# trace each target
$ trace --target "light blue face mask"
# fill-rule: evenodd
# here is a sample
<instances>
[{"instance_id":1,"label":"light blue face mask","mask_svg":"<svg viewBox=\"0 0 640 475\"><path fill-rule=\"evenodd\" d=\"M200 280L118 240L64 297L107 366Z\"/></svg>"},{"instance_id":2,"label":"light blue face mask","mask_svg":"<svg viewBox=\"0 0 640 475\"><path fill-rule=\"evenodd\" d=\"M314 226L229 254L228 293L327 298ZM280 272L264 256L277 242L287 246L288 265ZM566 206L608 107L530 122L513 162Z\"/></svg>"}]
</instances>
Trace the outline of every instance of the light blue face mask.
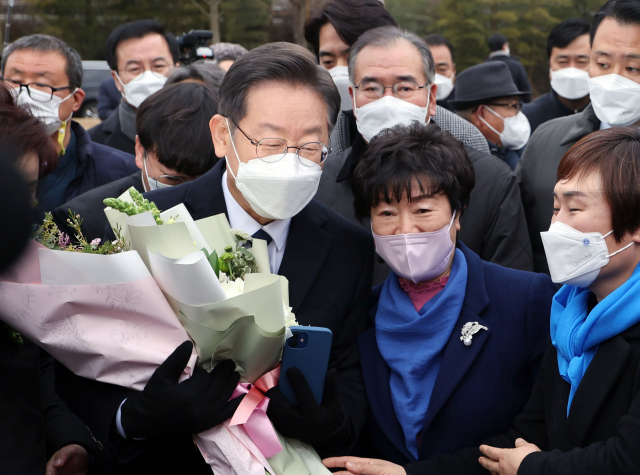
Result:
<instances>
[{"instance_id":1,"label":"light blue face mask","mask_svg":"<svg viewBox=\"0 0 640 475\"><path fill-rule=\"evenodd\" d=\"M186 182L184 178L176 176L170 175L161 175L160 177L156 178L150 176L147 169L147 159L148 155L146 151L144 153L143 162L144 172L147 178L148 186L149 190L145 185L145 192L150 191L162 189L170 188L179 184ZM172 185L159 182L158 180L163 177L178 181L175 185Z\"/></svg>"}]
</instances>

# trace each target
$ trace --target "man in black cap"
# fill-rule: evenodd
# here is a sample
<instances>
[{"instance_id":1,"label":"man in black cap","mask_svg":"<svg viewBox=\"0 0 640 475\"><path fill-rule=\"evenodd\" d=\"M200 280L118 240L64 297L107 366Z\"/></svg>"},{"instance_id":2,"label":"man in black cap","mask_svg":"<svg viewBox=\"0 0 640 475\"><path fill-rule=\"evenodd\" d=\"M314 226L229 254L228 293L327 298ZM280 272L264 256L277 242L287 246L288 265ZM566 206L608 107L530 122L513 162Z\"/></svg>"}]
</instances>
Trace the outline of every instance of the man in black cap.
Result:
<instances>
[{"instance_id":1,"label":"man in black cap","mask_svg":"<svg viewBox=\"0 0 640 475\"><path fill-rule=\"evenodd\" d=\"M457 113L477 127L487 140L492 154L505 162L514 170L529 139L531 132L529 121L522 112L522 103L521 98L528 93L518 90L506 65L501 62L487 62L469 68L458 76L456 87L456 97L450 103Z\"/></svg>"}]
</instances>

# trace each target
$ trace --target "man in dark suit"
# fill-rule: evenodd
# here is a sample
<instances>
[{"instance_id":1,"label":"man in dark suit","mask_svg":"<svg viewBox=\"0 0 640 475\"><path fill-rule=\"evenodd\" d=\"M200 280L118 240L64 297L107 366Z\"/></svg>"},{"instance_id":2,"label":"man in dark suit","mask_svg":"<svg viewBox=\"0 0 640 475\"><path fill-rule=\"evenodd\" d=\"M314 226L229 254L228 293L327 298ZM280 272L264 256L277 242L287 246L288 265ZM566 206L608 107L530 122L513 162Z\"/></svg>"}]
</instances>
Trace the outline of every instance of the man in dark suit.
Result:
<instances>
[{"instance_id":1,"label":"man in dark suit","mask_svg":"<svg viewBox=\"0 0 640 475\"><path fill-rule=\"evenodd\" d=\"M588 75L591 47L589 39L590 24L587 20L580 18L564 20L554 27L547 38L547 53L549 57L551 90L523 107L523 112L529 120L532 134L542 124L553 119L575 114L582 111L590 102L589 94Z\"/></svg>"},{"instance_id":2,"label":"man in dark suit","mask_svg":"<svg viewBox=\"0 0 640 475\"><path fill-rule=\"evenodd\" d=\"M313 200L322 166L327 154L326 144L340 107L339 94L329 74L316 65L313 55L304 48L286 43L274 43L257 48L236 60L227 73L220 90L219 114L212 118L210 128L217 155L227 157L202 177L184 184L145 194L163 210L183 202L195 220L225 212L232 226L267 240L271 270L288 278L290 302L299 324L326 327L333 332L331 355L322 404L316 404L300 371L290 370L287 374L301 406L288 401L277 386L266 394L270 399L268 415L280 434L313 444L322 455L347 453L365 425L367 406L355 338L365 329L373 260L373 244L371 235ZM111 459L120 464L109 469L114 473L131 473L152 467L154 473L210 473L210 469L185 435L192 426L170 422L181 419L181 411L189 411L188 406L175 407L174 411L151 418L152 412L140 405L142 394L74 377L67 372L59 385L67 387L64 396L74 401L77 412L109 442Z\"/></svg>"},{"instance_id":3,"label":"man in dark suit","mask_svg":"<svg viewBox=\"0 0 640 475\"><path fill-rule=\"evenodd\" d=\"M118 26L108 37L105 48L105 54L115 86L122 95L122 100L116 110L103 122L92 128L89 133L93 141L133 154L135 153L135 141L136 131L135 126L136 110L145 99L155 92L161 89L179 58L179 49L175 38L164 31L164 27L154 20L138 20Z\"/></svg>"},{"instance_id":4,"label":"man in dark suit","mask_svg":"<svg viewBox=\"0 0 640 475\"><path fill-rule=\"evenodd\" d=\"M527 103L531 102L531 88L527 74L525 69L521 62L515 57L511 56L510 51L509 44L505 36L499 33L495 33L489 37L488 44L491 51L486 61L501 61L507 64L518 90L530 93L523 96L523 102Z\"/></svg>"},{"instance_id":5,"label":"man in dark suit","mask_svg":"<svg viewBox=\"0 0 640 475\"><path fill-rule=\"evenodd\" d=\"M200 83L186 82L166 86L144 102L138 110L136 127L138 134L136 141L136 164L140 170L133 174L85 193L58 207L52 213L55 222L62 231L73 237L74 232L67 224L69 209L82 216L82 233L90 241L104 236L108 221L104 212L104 198L116 198L132 187L140 192L173 186L192 180L210 170L218 160L209 135L208 120L218 112L218 93L210 87Z\"/></svg>"}]
</instances>

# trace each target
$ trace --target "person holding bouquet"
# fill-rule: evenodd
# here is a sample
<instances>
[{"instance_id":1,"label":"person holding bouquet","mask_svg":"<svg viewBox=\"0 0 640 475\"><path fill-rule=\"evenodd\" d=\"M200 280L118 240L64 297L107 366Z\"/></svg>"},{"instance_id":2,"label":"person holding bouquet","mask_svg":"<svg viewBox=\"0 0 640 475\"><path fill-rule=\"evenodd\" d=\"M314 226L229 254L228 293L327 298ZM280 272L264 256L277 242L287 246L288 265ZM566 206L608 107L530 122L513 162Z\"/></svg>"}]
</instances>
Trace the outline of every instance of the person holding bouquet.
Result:
<instances>
[{"instance_id":1,"label":"person holding bouquet","mask_svg":"<svg viewBox=\"0 0 640 475\"><path fill-rule=\"evenodd\" d=\"M270 398L267 415L280 434L312 444L323 456L347 454L365 424L367 407L355 339L365 328L373 259L373 241L365 232L313 200L329 145L329 135L339 110L339 94L328 73L317 66L311 53L300 47L282 42L258 47L237 60L228 71L220 90L219 112L210 123L216 155L227 157L194 181L144 194L163 211L183 203L194 220L225 213L232 227L267 241L270 271L285 276L289 282L289 302L300 324L327 327L334 334L323 399L319 405L311 394L304 376L294 369L286 373L301 405L291 404L276 386L265 394ZM141 393L79 377L60 367L58 382L66 400L109 448L104 473L212 473L188 435L202 432L230 418L241 398L226 403L239 379L231 364L218 364L210 375L197 375L178 385L178 377L192 354L190 344L185 344L163 363Z\"/></svg>"},{"instance_id":2,"label":"person holding bouquet","mask_svg":"<svg viewBox=\"0 0 640 475\"><path fill-rule=\"evenodd\" d=\"M563 285L553 298L550 323L551 335L531 397L508 431L469 448L403 466L376 459L344 458L325 460L325 466L347 468L343 473L376 475L469 474L530 475L562 474L567 475L600 474L630 475L640 473L640 454L637 449L640 438L640 328L640 132L635 128L611 128L588 135L571 147L560 162L554 192L554 210L549 230L541 233L553 282ZM476 399L492 393L491 376L487 374L487 386L473 394L471 411L485 408ZM474 336L471 348L485 338L497 336L498 329L485 322L493 334L483 331ZM502 286L503 299L511 299L516 276ZM465 432L469 424L450 426L451 431ZM512 365L512 360L503 359L501 365ZM472 411L467 418L477 417Z\"/></svg>"}]
</instances>

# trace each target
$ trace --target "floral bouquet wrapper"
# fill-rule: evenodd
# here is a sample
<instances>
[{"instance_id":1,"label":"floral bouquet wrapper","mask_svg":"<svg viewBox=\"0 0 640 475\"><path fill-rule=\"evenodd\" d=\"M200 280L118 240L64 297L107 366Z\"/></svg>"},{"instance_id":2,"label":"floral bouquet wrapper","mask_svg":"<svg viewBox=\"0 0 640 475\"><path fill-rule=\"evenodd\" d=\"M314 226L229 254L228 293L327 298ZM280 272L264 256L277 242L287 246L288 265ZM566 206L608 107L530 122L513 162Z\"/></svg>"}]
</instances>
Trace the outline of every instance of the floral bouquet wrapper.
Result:
<instances>
[{"instance_id":1,"label":"floral bouquet wrapper","mask_svg":"<svg viewBox=\"0 0 640 475\"><path fill-rule=\"evenodd\" d=\"M0 314L7 324L39 345L70 370L79 376L135 389L142 390L157 367L183 342L190 338L136 252L127 252L111 255L99 255L49 250L33 243L13 271L1 277L0 288ZM197 357L195 351L182 377L185 379L191 375Z\"/></svg>"}]
</instances>

